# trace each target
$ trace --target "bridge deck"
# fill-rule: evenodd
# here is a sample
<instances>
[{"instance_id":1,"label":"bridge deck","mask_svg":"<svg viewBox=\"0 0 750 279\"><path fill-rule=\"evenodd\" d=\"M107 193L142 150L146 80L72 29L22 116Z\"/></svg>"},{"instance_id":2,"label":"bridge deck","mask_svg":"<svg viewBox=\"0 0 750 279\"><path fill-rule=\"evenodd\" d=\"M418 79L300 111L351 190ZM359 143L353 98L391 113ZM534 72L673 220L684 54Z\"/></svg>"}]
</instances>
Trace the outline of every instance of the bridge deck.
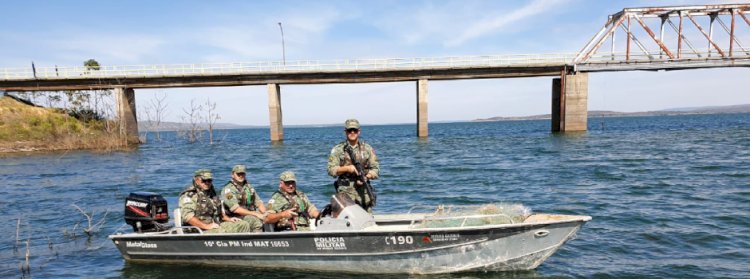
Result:
<instances>
[{"instance_id":1,"label":"bridge deck","mask_svg":"<svg viewBox=\"0 0 750 279\"><path fill-rule=\"evenodd\" d=\"M629 55L629 60L623 60L624 53L594 55L584 63L573 64L574 54L560 54L480 56L429 58L317 61L265 62L243 63L119 66L104 66L96 70L83 67L55 67L0 69L0 91L36 91L110 89L115 87L146 88L201 87L282 84L356 83L410 81L422 79L434 80L560 76L565 67L575 71L588 72L646 70L673 70L722 67L750 67L750 55L725 58L700 54L679 59L670 59L653 55ZM741 55L750 53L748 49L739 49Z\"/></svg>"}]
</instances>

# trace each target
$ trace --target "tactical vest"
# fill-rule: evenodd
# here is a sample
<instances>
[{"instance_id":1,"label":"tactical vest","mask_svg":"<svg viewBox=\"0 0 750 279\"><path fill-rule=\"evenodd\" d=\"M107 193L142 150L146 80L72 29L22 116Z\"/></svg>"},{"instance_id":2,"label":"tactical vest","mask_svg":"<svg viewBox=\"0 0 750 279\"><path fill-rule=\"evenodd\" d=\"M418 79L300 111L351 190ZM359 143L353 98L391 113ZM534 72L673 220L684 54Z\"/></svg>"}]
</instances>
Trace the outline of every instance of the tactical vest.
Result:
<instances>
[{"instance_id":1,"label":"tactical vest","mask_svg":"<svg viewBox=\"0 0 750 279\"><path fill-rule=\"evenodd\" d=\"M250 196L250 201L248 201L247 192L246 190L245 192L245 187L250 187L249 183L245 182L244 184L239 186L234 183L234 181L231 181L232 185L240 192L239 205L242 207L247 209L251 211L256 211L255 202L255 192L253 188L250 193L251 197Z\"/></svg>"},{"instance_id":2,"label":"tactical vest","mask_svg":"<svg viewBox=\"0 0 750 279\"><path fill-rule=\"evenodd\" d=\"M352 148L357 161L361 163L365 173L369 172L370 168L369 163L369 156L365 157L365 143L363 140L359 140L356 148ZM348 141L343 141L339 144L342 145L342 154L340 158L340 166L354 165L352 160L346 151L343 151L343 146L348 145ZM351 182L356 181L357 179L356 175L352 173L346 173L338 176L338 185L347 185Z\"/></svg>"},{"instance_id":3,"label":"tactical vest","mask_svg":"<svg viewBox=\"0 0 750 279\"><path fill-rule=\"evenodd\" d=\"M304 198L302 197L304 194L298 191L297 194L293 197L290 195L277 190L276 192L286 199L287 203L279 211L279 212L294 208L297 208L296 213L298 213L298 216L296 220L296 225L308 226L309 224L308 216L307 212L308 208L304 201Z\"/></svg>"},{"instance_id":4,"label":"tactical vest","mask_svg":"<svg viewBox=\"0 0 750 279\"><path fill-rule=\"evenodd\" d=\"M219 224L221 220L220 217L221 214L220 209L221 202L212 189L208 191L201 191L194 187L185 191L180 195L185 194L192 199L196 206L194 214L200 221L207 224L214 223Z\"/></svg>"}]
</instances>

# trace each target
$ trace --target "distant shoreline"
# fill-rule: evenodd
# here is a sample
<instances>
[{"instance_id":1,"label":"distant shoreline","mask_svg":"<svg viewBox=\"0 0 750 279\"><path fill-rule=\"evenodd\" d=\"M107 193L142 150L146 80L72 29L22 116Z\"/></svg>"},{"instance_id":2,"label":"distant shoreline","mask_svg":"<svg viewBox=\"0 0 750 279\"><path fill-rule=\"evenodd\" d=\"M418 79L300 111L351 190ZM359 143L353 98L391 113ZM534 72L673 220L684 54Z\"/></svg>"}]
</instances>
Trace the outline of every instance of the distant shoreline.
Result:
<instances>
[{"instance_id":1,"label":"distant shoreline","mask_svg":"<svg viewBox=\"0 0 750 279\"><path fill-rule=\"evenodd\" d=\"M602 111L590 111L588 118L603 118L626 117L680 116L683 115L705 115L728 114L735 114L750 113L750 111L726 112L688 112L670 111L648 112L636 112L628 113L624 112ZM441 121L430 122L431 124L452 123L466 123L489 122L516 121L541 120L550 120L550 114L541 115L514 117L498 117L469 120ZM256 129L268 129L269 126L230 124L229 124L226 126L219 126L214 128L214 130ZM285 125L284 128L316 128L337 127L341 125L337 124L304 124L302 125ZM180 129L168 129L150 130L139 122L139 130L141 133L150 132L173 132L180 131ZM393 123L371 124L365 126L412 125L414 123ZM169 122L173 124L184 124L176 122Z\"/></svg>"}]
</instances>

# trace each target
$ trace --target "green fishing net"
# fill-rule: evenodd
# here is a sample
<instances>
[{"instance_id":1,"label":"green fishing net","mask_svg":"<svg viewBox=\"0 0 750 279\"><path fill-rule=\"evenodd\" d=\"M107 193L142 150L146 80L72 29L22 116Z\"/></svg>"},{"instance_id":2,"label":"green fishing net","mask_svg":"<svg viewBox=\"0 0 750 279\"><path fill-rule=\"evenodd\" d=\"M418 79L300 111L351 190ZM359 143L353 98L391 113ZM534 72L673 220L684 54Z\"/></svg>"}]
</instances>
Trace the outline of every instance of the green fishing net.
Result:
<instances>
[{"instance_id":1,"label":"green fishing net","mask_svg":"<svg viewBox=\"0 0 750 279\"><path fill-rule=\"evenodd\" d=\"M441 205L431 214L426 215L424 219L417 221L414 225L415 227L430 228L464 227L490 225L520 223L533 213L531 209L521 204L515 203L497 203L495 204L487 204L475 206L449 206Z\"/></svg>"}]
</instances>

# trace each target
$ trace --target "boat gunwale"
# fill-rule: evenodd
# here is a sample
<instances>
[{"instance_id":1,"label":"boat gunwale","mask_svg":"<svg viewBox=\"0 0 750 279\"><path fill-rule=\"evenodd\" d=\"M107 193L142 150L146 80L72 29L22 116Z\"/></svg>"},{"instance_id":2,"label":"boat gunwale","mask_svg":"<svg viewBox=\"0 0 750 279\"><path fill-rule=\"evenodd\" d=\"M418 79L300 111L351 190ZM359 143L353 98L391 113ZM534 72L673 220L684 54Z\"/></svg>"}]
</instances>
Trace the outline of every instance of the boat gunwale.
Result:
<instances>
[{"instance_id":1,"label":"boat gunwale","mask_svg":"<svg viewBox=\"0 0 750 279\"><path fill-rule=\"evenodd\" d=\"M271 236L277 236L272 238L307 236L332 235L350 236L371 235L377 235L399 233L430 233L439 232L443 233L475 231L510 228L518 228L570 223L578 222L583 223L590 221L593 217L586 215L575 215L547 214L541 213L536 215L565 216L566 218L562 220L552 220L538 221L527 223L524 222L511 224L492 224L477 226L451 227L437 228L411 228L391 230L341 230L319 231L294 231L272 232L223 233L201 234L178 234L152 233L135 233L113 234L108 236L109 240L155 238L155 239L168 238L187 239L200 238L222 238L229 237L246 236L262 238L267 238ZM389 220L390 221L402 221L407 219Z\"/></svg>"}]
</instances>

